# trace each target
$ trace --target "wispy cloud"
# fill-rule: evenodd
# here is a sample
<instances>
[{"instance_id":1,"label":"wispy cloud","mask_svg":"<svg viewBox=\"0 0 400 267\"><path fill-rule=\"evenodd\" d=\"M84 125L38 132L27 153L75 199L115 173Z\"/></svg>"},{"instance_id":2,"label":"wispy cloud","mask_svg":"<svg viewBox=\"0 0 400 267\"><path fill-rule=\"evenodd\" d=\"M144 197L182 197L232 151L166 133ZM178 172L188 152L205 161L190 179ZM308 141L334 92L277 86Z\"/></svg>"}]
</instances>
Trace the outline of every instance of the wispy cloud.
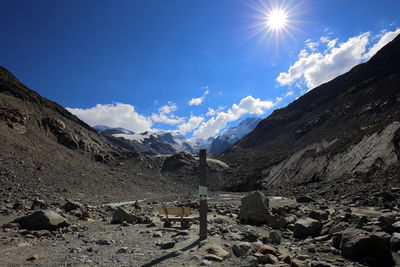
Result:
<instances>
[{"instance_id":1,"label":"wispy cloud","mask_svg":"<svg viewBox=\"0 0 400 267\"><path fill-rule=\"evenodd\" d=\"M208 85L207 87L203 87L203 89L206 89L203 95L203 96L195 98L192 98L192 99L188 101L189 106L193 106L194 105L196 106L202 104L204 102L206 95L208 95L210 91L208 89Z\"/></svg>"},{"instance_id":2,"label":"wispy cloud","mask_svg":"<svg viewBox=\"0 0 400 267\"><path fill-rule=\"evenodd\" d=\"M386 31L379 36L378 41L373 43L374 37L369 31L350 38L346 42L338 43L338 39L332 39L326 36L321 37L317 42L306 41L306 47L300 52L297 60L293 65L289 67L288 71L280 73L276 80L281 85L290 85L300 80L304 81L309 90L338 76L348 71L356 65L371 58L376 52L393 39L400 33L400 29L393 31Z\"/></svg>"}]
</instances>

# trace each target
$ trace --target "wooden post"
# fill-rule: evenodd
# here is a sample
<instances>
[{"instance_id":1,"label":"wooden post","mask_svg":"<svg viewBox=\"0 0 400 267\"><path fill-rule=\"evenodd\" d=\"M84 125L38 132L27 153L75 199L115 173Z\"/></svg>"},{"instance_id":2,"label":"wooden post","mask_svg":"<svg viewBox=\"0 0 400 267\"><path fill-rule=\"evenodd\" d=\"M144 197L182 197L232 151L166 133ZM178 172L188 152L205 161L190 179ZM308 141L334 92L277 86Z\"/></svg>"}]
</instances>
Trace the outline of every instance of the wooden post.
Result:
<instances>
[{"instance_id":1,"label":"wooden post","mask_svg":"<svg viewBox=\"0 0 400 267\"><path fill-rule=\"evenodd\" d=\"M200 184L199 189L200 207L199 211L200 215L200 239L204 239L207 238L207 199L208 195L207 188L207 169L206 154L206 150L202 148L199 152L200 164Z\"/></svg>"}]
</instances>

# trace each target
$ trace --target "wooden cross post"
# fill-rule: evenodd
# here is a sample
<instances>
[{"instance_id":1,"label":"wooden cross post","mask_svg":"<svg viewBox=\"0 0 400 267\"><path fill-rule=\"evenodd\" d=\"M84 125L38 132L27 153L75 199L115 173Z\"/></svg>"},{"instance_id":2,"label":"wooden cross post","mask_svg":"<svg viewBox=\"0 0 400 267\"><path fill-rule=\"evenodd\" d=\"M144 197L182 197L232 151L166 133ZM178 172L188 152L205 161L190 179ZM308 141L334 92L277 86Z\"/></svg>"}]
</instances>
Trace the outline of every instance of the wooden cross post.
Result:
<instances>
[{"instance_id":1,"label":"wooden cross post","mask_svg":"<svg viewBox=\"0 0 400 267\"><path fill-rule=\"evenodd\" d=\"M207 188L207 169L206 154L206 150L202 148L199 152L200 162L200 184L199 188L200 208L199 210L200 214L200 231L199 235L202 240L207 238L207 199L208 195Z\"/></svg>"}]
</instances>

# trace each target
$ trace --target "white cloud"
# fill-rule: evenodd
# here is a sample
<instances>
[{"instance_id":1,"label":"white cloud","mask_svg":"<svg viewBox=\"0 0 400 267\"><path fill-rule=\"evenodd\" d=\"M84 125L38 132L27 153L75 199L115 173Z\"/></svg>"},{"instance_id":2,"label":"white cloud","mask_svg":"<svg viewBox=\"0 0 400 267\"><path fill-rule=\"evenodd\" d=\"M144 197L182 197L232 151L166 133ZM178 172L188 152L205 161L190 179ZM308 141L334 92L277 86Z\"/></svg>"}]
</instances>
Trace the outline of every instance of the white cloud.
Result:
<instances>
[{"instance_id":1,"label":"white cloud","mask_svg":"<svg viewBox=\"0 0 400 267\"><path fill-rule=\"evenodd\" d=\"M216 114L216 111L214 109L210 108L208 108L208 112L205 114L208 116L212 116Z\"/></svg>"},{"instance_id":2,"label":"white cloud","mask_svg":"<svg viewBox=\"0 0 400 267\"><path fill-rule=\"evenodd\" d=\"M326 46L326 50L322 52L316 52L316 45L312 44L310 49L310 40L306 40L306 49L303 49L299 54L298 60L291 66L287 72L280 73L276 80L282 85L289 85L299 80L304 80L309 90L338 76L348 71L356 65L370 58L381 48L389 42L400 33L400 29L391 32L387 32L382 35L377 43L373 44L369 50L366 48L370 45L371 33L367 32L350 38L346 41L338 44L337 39L332 40L327 37L321 37L319 42Z\"/></svg>"},{"instance_id":3,"label":"white cloud","mask_svg":"<svg viewBox=\"0 0 400 267\"><path fill-rule=\"evenodd\" d=\"M169 114L177 110L177 105L174 103L170 101L169 100L168 104L161 107L159 109L160 114Z\"/></svg>"},{"instance_id":4,"label":"white cloud","mask_svg":"<svg viewBox=\"0 0 400 267\"><path fill-rule=\"evenodd\" d=\"M384 33L380 38L378 42L372 46L368 52L364 55L364 59L368 60L370 58L383 47L388 43L393 40L396 36L400 34L400 28L398 29L390 32L386 31Z\"/></svg>"},{"instance_id":5,"label":"white cloud","mask_svg":"<svg viewBox=\"0 0 400 267\"><path fill-rule=\"evenodd\" d=\"M294 93L294 91L288 91L285 95L285 97L292 96Z\"/></svg>"},{"instance_id":6,"label":"white cloud","mask_svg":"<svg viewBox=\"0 0 400 267\"><path fill-rule=\"evenodd\" d=\"M82 120L92 126L100 125L104 125L112 127L122 127L136 132L145 131L151 128L152 124L151 120L135 111L135 107L129 104L117 103L113 104L98 104L91 108L86 109L76 108L67 108L68 111L77 116Z\"/></svg>"},{"instance_id":7,"label":"white cloud","mask_svg":"<svg viewBox=\"0 0 400 267\"><path fill-rule=\"evenodd\" d=\"M206 89L203 95L203 96L195 98L193 98L188 102L189 106L190 106L196 105L195 106L202 104L205 99L206 95L208 95L210 92L210 90L208 90L208 86L202 88Z\"/></svg>"},{"instance_id":8,"label":"white cloud","mask_svg":"<svg viewBox=\"0 0 400 267\"><path fill-rule=\"evenodd\" d=\"M193 98L188 102L189 106L190 106L197 105L195 106L202 104L203 100L204 102L205 97L203 96L202 97L194 98Z\"/></svg>"},{"instance_id":9,"label":"white cloud","mask_svg":"<svg viewBox=\"0 0 400 267\"><path fill-rule=\"evenodd\" d=\"M177 105L173 102L169 101L166 105L161 106L159 109L159 114L152 113L151 118L153 122L168 124L171 125L176 125L181 123L185 121L183 117L179 117L173 114L172 113L177 110Z\"/></svg>"},{"instance_id":10,"label":"white cloud","mask_svg":"<svg viewBox=\"0 0 400 267\"><path fill-rule=\"evenodd\" d=\"M167 124L172 125L176 125L182 123L184 120L184 118L175 116L176 115L168 114L169 115L163 114L157 114L153 113L151 116L152 121L154 122Z\"/></svg>"},{"instance_id":11,"label":"white cloud","mask_svg":"<svg viewBox=\"0 0 400 267\"><path fill-rule=\"evenodd\" d=\"M178 126L178 131L183 134L185 134L192 131L197 128L204 119L204 117L195 116L191 116L188 121Z\"/></svg>"},{"instance_id":12,"label":"white cloud","mask_svg":"<svg viewBox=\"0 0 400 267\"><path fill-rule=\"evenodd\" d=\"M193 137L205 139L211 136L218 134L229 122L234 121L238 119L242 116L246 114L252 114L261 115L265 113L265 111L271 108L277 104L281 99L277 99L275 102L268 100L265 101L258 98L254 98L251 96L247 96L241 100L239 104L233 104L231 108L225 112L219 112L213 117L208 120L208 121L201 123L200 127L194 132Z\"/></svg>"}]
</instances>

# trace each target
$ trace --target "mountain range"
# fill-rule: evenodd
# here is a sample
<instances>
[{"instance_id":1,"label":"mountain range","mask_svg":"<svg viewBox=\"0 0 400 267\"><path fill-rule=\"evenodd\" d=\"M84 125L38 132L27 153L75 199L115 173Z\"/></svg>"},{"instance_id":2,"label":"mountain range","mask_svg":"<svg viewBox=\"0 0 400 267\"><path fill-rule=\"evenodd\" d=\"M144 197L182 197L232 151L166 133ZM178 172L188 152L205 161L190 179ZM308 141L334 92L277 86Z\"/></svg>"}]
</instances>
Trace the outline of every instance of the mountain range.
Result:
<instances>
[{"instance_id":1,"label":"mountain range","mask_svg":"<svg viewBox=\"0 0 400 267\"><path fill-rule=\"evenodd\" d=\"M102 125L95 126L94 128L110 142L125 149L139 152L148 155L158 155L173 154L184 151L192 154L196 153L201 149L205 149L211 153L219 153L225 150L254 129L261 120L260 118L250 117L242 121L235 127L228 128L214 138L214 137L206 139L187 138L179 132L173 131L152 130L139 133L136 133L123 128L114 128Z\"/></svg>"}]
</instances>

